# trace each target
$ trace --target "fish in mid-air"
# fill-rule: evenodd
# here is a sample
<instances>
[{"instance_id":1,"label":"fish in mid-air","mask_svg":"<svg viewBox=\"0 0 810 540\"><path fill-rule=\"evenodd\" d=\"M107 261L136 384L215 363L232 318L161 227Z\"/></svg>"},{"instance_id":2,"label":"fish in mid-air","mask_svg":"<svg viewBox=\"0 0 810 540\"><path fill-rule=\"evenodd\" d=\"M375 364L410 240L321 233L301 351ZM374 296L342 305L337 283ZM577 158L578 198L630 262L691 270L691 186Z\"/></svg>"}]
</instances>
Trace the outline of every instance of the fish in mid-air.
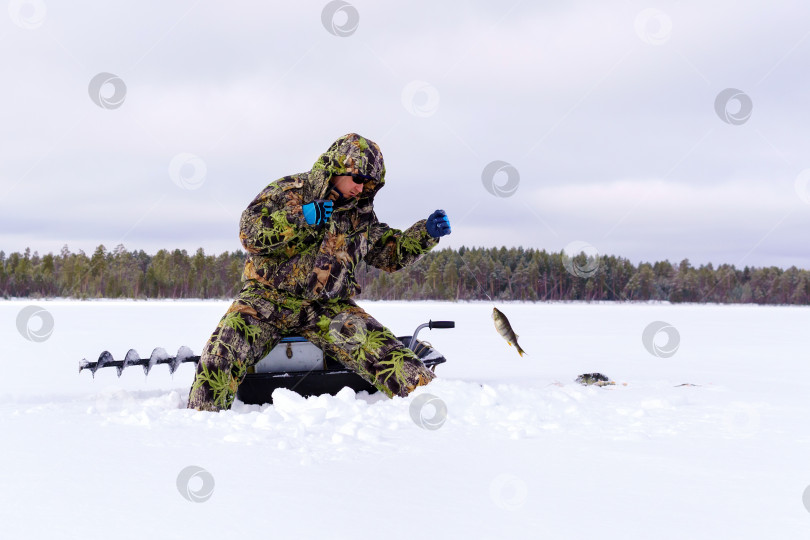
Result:
<instances>
[{"instance_id":1,"label":"fish in mid-air","mask_svg":"<svg viewBox=\"0 0 810 540\"><path fill-rule=\"evenodd\" d=\"M522 358L524 352L517 342L518 336L513 330L509 321L505 315L496 308L493 308L492 315L496 329L501 336L505 339L510 346L514 345Z\"/></svg>"}]
</instances>

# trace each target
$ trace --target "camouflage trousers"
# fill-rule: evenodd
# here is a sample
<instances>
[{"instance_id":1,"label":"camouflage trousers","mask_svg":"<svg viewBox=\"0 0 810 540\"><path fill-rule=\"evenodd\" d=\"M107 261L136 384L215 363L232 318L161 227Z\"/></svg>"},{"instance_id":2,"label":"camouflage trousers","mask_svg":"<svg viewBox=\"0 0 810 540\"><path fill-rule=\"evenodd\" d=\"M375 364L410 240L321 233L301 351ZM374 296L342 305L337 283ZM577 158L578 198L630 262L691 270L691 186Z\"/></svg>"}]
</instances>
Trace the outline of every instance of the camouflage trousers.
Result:
<instances>
[{"instance_id":1,"label":"camouflage trousers","mask_svg":"<svg viewBox=\"0 0 810 540\"><path fill-rule=\"evenodd\" d=\"M189 396L188 407L199 410L216 411L231 408L237 389L250 367L260 360L286 335L302 336L358 374L388 396L406 396L418 386L428 384L435 376L410 349L406 347L387 329L351 300L308 301L287 296L255 282L247 282L214 331L203 350Z\"/></svg>"}]
</instances>

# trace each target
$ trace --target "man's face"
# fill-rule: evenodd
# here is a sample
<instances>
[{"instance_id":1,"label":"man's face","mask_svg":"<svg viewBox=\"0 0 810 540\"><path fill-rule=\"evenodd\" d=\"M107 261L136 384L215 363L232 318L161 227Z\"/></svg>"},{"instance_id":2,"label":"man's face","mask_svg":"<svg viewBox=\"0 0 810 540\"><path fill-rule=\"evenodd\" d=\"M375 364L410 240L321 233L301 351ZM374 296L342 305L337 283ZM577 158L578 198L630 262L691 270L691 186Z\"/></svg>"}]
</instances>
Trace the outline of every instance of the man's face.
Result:
<instances>
[{"instance_id":1,"label":"man's face","mask_svg":"<svg viewBox=\"0 0 810 540\"><path fill-rule=\"evenodd\" d=\"M364 185L355 183L352 177L347 175L342 176L334 176L334 184L337 190L346 198L353 198L358 196L363 192Z\"/></svg>"}]
</instances>

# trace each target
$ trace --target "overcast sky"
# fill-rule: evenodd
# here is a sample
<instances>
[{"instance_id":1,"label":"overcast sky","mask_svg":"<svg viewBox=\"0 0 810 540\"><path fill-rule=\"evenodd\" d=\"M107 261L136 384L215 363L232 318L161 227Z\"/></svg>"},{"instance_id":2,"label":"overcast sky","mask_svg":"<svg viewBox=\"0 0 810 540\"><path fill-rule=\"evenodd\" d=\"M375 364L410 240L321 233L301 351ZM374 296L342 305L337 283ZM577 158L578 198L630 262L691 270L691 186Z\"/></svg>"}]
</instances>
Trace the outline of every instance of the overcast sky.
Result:
<instances>
[{"instance_id":1,"label":"overcast sky","mask_svg":"<svg viewBox=\"0 0 810 540\"><path fill-rule=\"evenodd\" d=\"M387 183L376 199L377 215L391 226L404 228L438 208L447 210L454 230L439 246L523 246L557 251L575 243L637 262L661 260L810 268L807 234L810 223L810 4L780 1L767 3L643 1L519 2L307 2L187 1L49 2L13 0L0 18L0 250L58 252L63 245L91 252L99 244L146 250L204 248L209 254L240 249L237 224L242 210L267 183L287 174L306 171L335 138L354 131L379 143L386 159Z\"/></svg>"}]
</instances>

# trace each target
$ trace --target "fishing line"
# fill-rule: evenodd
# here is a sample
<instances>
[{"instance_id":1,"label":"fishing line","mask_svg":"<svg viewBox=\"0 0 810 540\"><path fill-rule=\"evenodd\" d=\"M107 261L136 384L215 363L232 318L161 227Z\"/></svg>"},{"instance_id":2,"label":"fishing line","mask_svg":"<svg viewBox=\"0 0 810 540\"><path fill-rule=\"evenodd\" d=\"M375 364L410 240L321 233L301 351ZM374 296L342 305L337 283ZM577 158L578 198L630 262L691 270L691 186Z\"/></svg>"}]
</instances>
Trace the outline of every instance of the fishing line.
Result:
<instances>
[{"instance_id":1,"label":"fishing line","mask_svg":"<svg viewBox=\"0 0 810 540\"><path fill-rule=\"evenodd\" d=\"M492 302L493 302L492 298L490 296L481 285L477 278L470 268L467 265L465 260L464 259L463 254L461 257L462 262L467 269L471 274L479 288L482 293Z\"/></svg>"},{"instance_id":2,"label":"fishing line","mask_svg":"<svg viewBox=\"0 0 810 540\"><path fill-rule=\"evenodd\" d=\"M494 306L493 307L493 319L495 319L495 327L499 334L506 339L508 343L511 347L513 339L518 352L521 357L526 353L522 349L517 342L517 335L509 322L507 317ZM479 288L490 302L494 302L481 285L477 278L467 264L462 254L461 259L463 264L472 275ZM496 319L496 314L499 314L507 330L511 332L511 336L502 332L499 323L498 319Z\"/></svg>"}]
</instances>

